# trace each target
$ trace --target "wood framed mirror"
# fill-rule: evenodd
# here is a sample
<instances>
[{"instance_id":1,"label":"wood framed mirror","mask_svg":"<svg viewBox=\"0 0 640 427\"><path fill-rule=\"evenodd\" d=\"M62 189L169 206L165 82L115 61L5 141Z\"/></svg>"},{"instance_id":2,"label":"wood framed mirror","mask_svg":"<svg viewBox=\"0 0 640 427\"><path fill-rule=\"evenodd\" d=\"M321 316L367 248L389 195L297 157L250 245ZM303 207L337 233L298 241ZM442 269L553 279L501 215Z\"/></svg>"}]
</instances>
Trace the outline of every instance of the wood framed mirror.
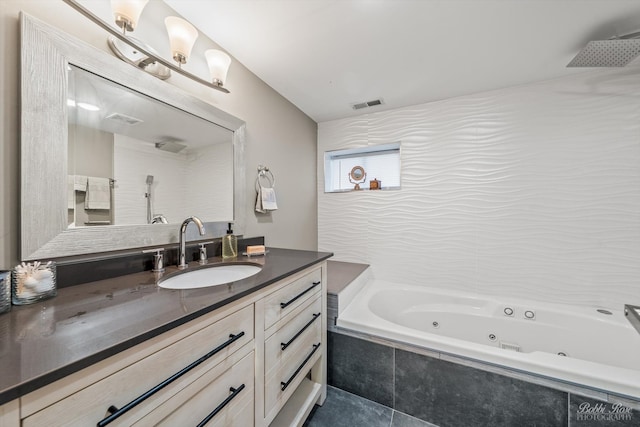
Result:
<instances>
[{"instance_id":1,"label":"wood framed mirror","mask_svg":"<svg viewBox=\"0 0 640 427\"><path fill-rule=\"evenodd\" d=\"M21 31L21 260L56 258L126 250L171 244L178 241L179 224L188 216L195 215L203 218L207 234L205 240L224 235L227 222L234 222L234 228L238 234L243 234L245 213L244 126L243 121L191 95L174 86L135 69L112 56L67 34L61 30L23 13L20 18ZM233 204L220 216L207 222L205 208L194 207L184 212L175 214L168 224L147 224L145 219L136 224L112 222L116 225L69 226L69 177L77 173L70 167L69 146L71 122L68 103L72 93L70 79L73 70L80 70L197 118L229 133L229 150L234 154L228 158L226 183L229 193L225 197ZM198 198L209 198L205 190L216 185L215 178L196 177L188 180L190 188L183 190Z\"/></svg>"}]
</instances>

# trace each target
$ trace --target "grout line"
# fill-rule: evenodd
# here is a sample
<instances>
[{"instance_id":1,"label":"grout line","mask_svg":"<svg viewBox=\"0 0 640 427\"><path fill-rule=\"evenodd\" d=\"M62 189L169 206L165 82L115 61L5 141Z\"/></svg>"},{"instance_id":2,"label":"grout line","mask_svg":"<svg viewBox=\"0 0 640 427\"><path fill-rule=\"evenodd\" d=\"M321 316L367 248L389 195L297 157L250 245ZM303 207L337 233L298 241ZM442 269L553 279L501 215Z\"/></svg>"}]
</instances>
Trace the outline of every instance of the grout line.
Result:
<instances>
[{"instance_id":1,"label":"grout line","mask_svg":"<svg viewBox=\"0 0 640 427\"><path fill-rule=\"evenodd\" d=\"M571 427L571 404L570 406L571 398L571 393L568 392L567 395L567 427Z\"/></svg>"},{"instance_id":2,"label":"grout line","mask_svg":"<svg viewBox=\"0 0 640 427\"><path fill-rule=\"evenodd\" d=\"M397 349L393 347L392 360L392 409L395 410L396 408L396 357Z\"/></svg>"},{"instance_id":3,"label":"grout line","mask_svg":"<svg viewBox=\"0 0 640 427\"><path fill-rule=\"evenodd\" d=\"M389 427L392 427L393 425L393 419L395 415L396 411L392 409L392 415L390 421Z\"/></svg>"}]
</instances>

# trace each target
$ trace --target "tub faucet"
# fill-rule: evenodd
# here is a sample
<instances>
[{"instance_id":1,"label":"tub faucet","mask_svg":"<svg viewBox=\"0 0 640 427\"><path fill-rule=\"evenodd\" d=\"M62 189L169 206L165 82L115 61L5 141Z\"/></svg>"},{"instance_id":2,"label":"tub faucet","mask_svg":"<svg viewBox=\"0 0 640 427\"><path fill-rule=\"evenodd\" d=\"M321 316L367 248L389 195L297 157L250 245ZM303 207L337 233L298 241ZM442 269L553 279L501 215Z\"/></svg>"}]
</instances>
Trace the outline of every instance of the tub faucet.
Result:
<instances>
[{"instance_id":1,"label":"tub faucet","mask_svg":"<svg viewBox=\"0 0 640 427\"><path fill-rule=\"evenodd\" d=\"M198 228L201 236L204 236L206 233L204 226L200 219L195 216L193 216L184 220L180 228L180 237L179 260L178 266L179 270L186 269L188 266L186 262L185 249L186 244L185 243L186 237L185 239L186 231L187 227L190 222L194 222Z\"/></svg>"}]
</instances>

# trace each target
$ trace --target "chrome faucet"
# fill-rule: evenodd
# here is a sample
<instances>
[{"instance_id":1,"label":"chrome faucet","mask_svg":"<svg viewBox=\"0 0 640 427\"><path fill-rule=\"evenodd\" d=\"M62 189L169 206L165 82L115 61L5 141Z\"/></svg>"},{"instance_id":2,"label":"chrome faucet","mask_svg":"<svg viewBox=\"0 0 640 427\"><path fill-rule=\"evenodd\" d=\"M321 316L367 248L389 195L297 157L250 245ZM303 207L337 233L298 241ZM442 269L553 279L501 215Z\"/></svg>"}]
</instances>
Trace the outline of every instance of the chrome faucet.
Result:
<instances>
[{"instance_id":1,"label":"chrome faucet","mask_svg":"<svg viewBox=\"0 0 640 427\"><path fill-rule=\"evenodd\" d=\"M187 268L188 266L186 262L185 249L185 236L187 227L190 222L194 222L198 228L201 236L204 236L206 233L204 226L200 219L194 216L192 216L184 220L180 228L180 238L179 259L178 268L182 270Z\"/></svg>"}]
</instances>

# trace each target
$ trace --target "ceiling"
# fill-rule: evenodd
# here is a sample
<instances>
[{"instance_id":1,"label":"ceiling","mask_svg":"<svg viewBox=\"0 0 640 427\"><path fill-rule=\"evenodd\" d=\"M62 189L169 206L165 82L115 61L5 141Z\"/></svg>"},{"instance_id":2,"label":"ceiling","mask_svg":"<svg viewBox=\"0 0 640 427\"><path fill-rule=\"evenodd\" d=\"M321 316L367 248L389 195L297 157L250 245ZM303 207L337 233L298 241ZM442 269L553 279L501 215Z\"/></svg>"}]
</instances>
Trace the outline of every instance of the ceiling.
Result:
<instances>
[{"instance_id":1,"label":"ceiling","mask_svg":"<svg viewBox=\"0 0 640 427\"><path fill-rule=\"evenodd\" d=\"M141 143L163 143L167 144L176 143L184 147L183 154L196 152L216 144L232 144L233 132L216 124L118 84L70 64L68 71L69 97L67 104L69 108L69 122L89 128L129 137Z\"/></svg>"},{"instance_id":2,"label":"ceiling","mask_svg":"<svg viewBox=\"0 0 640 427\"><path fill-rule=\"evenodd\" d=\"M164 0L168 5L182 15L264 81L316 121L320 122L565 76L589 70L582 68L566 68L566 64L590 41L630 33L640 29L640 1L636 0L214 0ZM384 105L354 111L351 104L383 98Z\"/></svg>"}]
</instances>

